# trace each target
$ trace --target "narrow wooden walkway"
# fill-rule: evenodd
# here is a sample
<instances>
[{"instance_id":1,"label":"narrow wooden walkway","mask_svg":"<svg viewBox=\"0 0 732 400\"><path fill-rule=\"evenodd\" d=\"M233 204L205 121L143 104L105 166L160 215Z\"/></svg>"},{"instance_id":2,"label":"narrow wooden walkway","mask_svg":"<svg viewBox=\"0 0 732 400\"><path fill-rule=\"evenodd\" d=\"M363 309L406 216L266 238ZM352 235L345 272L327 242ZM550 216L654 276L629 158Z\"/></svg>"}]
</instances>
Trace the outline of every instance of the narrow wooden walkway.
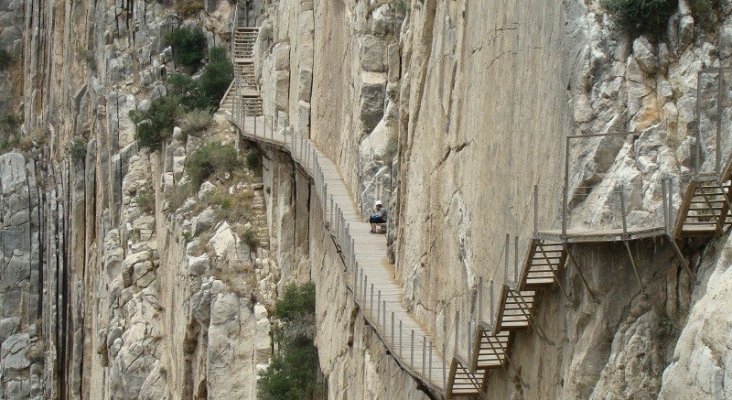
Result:
<instances>
[{"instance_id":1,"label":"narrow wooden walkway","mask_svg":"<svg viewBox=\"0 0 732 400\"><path fill-rule=\"evenodd\" d=\"M353 300L361 310L366 320L384 344L396 362L434 395L442 396L448 373L442 349L436 349L427 331L404 307L402 286L394 279L395 271L386 257L387 249L385 235L370 233L370 226L356 206L336 164L317 148L312 141L292 131L286 123L282 124L272 118L248 112L248 98L255 96L259 99L259 93L244 68L235 68L235 79L221 104L221 110L228 114L243 136L249 139L274 146L288 153L303 171L312 178L312 190L324 216L324 225L331 233L343 257L346 269L346 285L353 295ZM236 63L249 58L253 51L254 40L252 34L256 29L240 29L235 27L235 32L246 32L248 44L234 46L232 56Z\"/></svg>"}]
</instances>

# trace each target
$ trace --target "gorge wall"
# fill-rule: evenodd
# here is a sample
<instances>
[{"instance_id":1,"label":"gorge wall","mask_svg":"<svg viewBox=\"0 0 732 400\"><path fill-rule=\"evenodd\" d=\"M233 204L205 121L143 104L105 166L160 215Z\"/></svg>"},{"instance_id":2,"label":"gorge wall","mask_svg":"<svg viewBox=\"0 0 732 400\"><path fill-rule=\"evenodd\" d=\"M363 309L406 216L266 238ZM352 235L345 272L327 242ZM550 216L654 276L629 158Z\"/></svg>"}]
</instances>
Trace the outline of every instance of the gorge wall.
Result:
<instances>
[{"instance_id":1,"label":"gorge wall","mask_svg":"<svg viewBox=\"0 0 732 400\"><path fill-rule=\"evenodd\" d=\"M172 1L74 1L0 0L0 47L14 56L12 66L0 73L0 117L16 116L19 124L5 123L0 168L0 398L71 399L256 398L256 373L266 367L273 347L270 331L272 305L287 283L313 281L316 285L316 343L329 399L434 398L397 365L349 298L340 256L313 202L308 179L279 148L243 141L221 112L203 137L174 135L158 152L138 147L129 111L149 107L150 100L165 94L165 78L178 68L163 36L179 25L202 25L210 46L229 44L234 5L227 0L204 1L202 11L184 19ZM715 118L719 117L728 138L729 113L716 117L717 88L714 74L697 84L700 69L728 66L731 2L723 0L711 15L695 15L687 0L682 0L661 37L632 36L616 29L598 1L265 0L251 2L251 20L261 27L256 49L257 78L267 115L285 116L294 130L311 138L338 166L364 216L376 198L389 205L388 255L406 292L404 301L440 347L453 354L455 325L464 344L469 320L479 319L476 289L479 280L503 283L503 236L518 235L523 250L532 232L531 193L538 184L541 229L558 228L566 135L629 131L635 135L573 140L569 155L571 227L618 227L616 190L626 190L630 225L662 225L661 179L672 179L675 208L691 171L697 119L708 150ZM731 398L729 271L731 247L727 233L703 246L698 242L682 243L694 274L683 268L666 239L639 241L632 248L644 287L644 296L621 245L573 245L571 251L589 284L585 286L575 266L567 268L559 289L542 294L533 329L517 334L509 368L490 374L488 397L538 399ZM205 182L189 199L175 196L190 179L185 159L207 142L235 143L242 152L257 150L263 161L262 176L246 168L229 177ZM235 196L250 215L249 223L228 223L206 199L218 191ZM701 168L708 168L714 154L705 150ZM84 155L69 151L74 143L84 143ZM243 239L252 231L260 246Z\"/></svg>"}]
</instances>

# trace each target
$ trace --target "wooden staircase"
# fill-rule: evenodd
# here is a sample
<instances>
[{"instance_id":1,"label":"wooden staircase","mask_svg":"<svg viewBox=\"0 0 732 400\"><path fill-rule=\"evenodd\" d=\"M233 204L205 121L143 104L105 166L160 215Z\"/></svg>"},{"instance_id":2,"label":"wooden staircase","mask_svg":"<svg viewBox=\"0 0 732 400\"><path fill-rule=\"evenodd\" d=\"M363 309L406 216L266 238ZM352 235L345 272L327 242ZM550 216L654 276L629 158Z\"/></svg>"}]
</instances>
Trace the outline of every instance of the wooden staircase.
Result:
<instances>
[{"instance_id":1,"label":"wooden staircase","mask_svg":"<svg viewBox=\"0 0 732 400\"><path fill-rule=\"evenodd\" d=\"M732 197L729 168L720 174L699 174L691 180L685 191L678 215L674 234L674 238L695 237L711 237L719 235L732 225L732 215L729 210Z\"/></svg>"},{"instance_id":2,"label":"wooden staircase","mask_svg":"<svg viewBox=\"0 0 732 400\"><path fill-rule=\"evenodd\" d=\"M537 289L558 282L558 278L565 263L567 256L566 246L563 243L537 239L533 239L530 245L529 252L519 283L520 282L522 288L533 288Z\"/></svg>"}]
</instances>

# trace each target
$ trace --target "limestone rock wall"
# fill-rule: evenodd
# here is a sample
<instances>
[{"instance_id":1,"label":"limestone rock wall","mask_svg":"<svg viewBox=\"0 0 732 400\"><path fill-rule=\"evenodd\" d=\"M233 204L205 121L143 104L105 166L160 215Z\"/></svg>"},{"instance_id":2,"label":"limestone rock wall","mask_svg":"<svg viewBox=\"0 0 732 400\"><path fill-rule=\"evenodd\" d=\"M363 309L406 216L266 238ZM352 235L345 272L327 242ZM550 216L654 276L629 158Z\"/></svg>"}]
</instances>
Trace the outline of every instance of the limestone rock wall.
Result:
<instances>
[{"instance_id":1,"label":"limestone rock wall","mask_svg":"<svg viewBox=\"0 0 732 400\"><path fill-rule=\"evenodd\" d=\"M539 229L559 229L566 157L570 229L621 227L618 192L625 194L627 224L646 227L663 225L661 181L670 178L675 215L681 192L694 170L710 170L715 123L721 117L724 139L729 128L728 111L717 117L717 75L703 76L697 96L697 72L726 65L730 3L724 0L711 16L694 15L688 1L682 0L661 38L618 32L598 1L543 2L397 1L343 2L312 2L313 31L310 27L310 2L269 2L266 6L258 50L258 74L268 114L286 115L295 129L308 134L338 165L365 214L374 198L391 198L390 253L407 294L404 300L436 338L452 350L454 329L477 317L477 280L503 282L503 235L519 236L522 256L532 231L532 186L539 185ZM587 289L571 267L562 281L569 297L555 293L542 300L538 321L531 334L519 334L510 370L491 379L489 395L535 398L600 398L608 392L618 397L657 397L680 370L673 350L679 334L683 337L692 300L705 290L704 279L689 276L666 242L640 242L634 251L647 297L639 295L628 255L611 246L572 249L582 270L593 277ZM310 33L314 56L308 114L304 112L303 76L309 77ZM697 168L691 150L695 145L697 101L704 149ZM629 132L633 134L573 140L565 151L566 135L617 133ZM694 269L698 264L698 243L681 243ZM698 359L700 350L687 347L675 351ZM465 343L468 329L460 329L460 343ZM723 139L723 161L731 146ZM392 157L382 157L391 152L390 140L397 142Z\"/></svg>"}]
</instances>

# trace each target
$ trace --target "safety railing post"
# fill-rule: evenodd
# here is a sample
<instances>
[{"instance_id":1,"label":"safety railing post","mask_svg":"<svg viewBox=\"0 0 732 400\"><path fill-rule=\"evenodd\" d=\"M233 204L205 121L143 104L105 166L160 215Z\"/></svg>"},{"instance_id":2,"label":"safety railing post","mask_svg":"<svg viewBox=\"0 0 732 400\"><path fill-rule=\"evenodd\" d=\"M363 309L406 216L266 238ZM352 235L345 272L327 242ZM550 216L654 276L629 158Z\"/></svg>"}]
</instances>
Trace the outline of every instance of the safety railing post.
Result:
<instances>
[{"instance_id":1,"label":"safety railing post","mask_svg":"<svg viewBox=\"0 0 732 400\"><path fill-rule=\"evenodd\" d=\"M376 325L381 322L381 290L378 290L377 303L377 310Z\"/></svg>"},{"instance_id":2,"label":"safety railing post","mask_svg":"<svg viewBox=\"0 0 732 400\"><path fill-rule=\"evenodd\" d=\"M414 329L411 329L411 341L410 348L411 346L410 361L410 365L413 369L414 367L414 340L415 334Z\"/></svg>"},{"instance_id":3,"label":"safety railing post","mask_svg":"<svg viewBox=\"0 0 732 400\"><path fill-rule=\"evenodd\" d=\"M364 276L363 289L363 295L362 300L364 308L364 315L367 315L366 311L367 293L368 281L368 277L369 276L365 275L365 271L361 270L363 271L362 275Z\"/></svg>"},{"instance_id":4,"label":"safety railing post","mask_svg":"<svg viewBox=\"0 0 732 400\"><path fill-rule=\"evenodd\" d=\"M425 376L426 358L426 338L423 334L422 339L422 375Z\"/></svg>"},{"instance_id":5,"label":"safety railing post","mask_svg":"<svg viewBox=\"0 0 732 400\"><path fill-rule=\"evenodd\" d=\"M369 307L370 313L373 317L373 310L374 292L374 284L372 283L370 287L370 305Z\"/></svg>"},{"instance_id":6,"label":"safety railing post","mask_svg":"<svg viewBox=\"0 0 732 400\"><path fill-rule=\"evenodd\" d=\"M482 314L483 308L483 278L484 277L480 276L478 282L478 318L480 321L483 317L483 312Z\"/></svg>"},{"instance_id":7,"label":"safety railing post","mask_svg":"<svg viewBox=\"0 0 732 400\"><path fill-rule=\"evenodd\" d=\"M433 344L430 340L429 342L429 352L428 357L429 361L428 368L429 373L427 378L430 380L432 379L432 356Z\"/></svg>"},{"instance_id":8,"label":"safety railing post","mask_svg":"<svg viewBox=\"0 0 732 400\"><path fill-rule=\"evenodd\" d=\"M471 336L472 320L468 320L467 325L467 329L466 350L466 359L470 359L471 349Z\"/></svg>"},{"instance_id":9,"label":"safety railing post","mask_svg":"<svg viewBox=\"0 0 732 400\"><path fill-rule=\"evenodd\" d=\"M386 312L386 300L383 300L382 303L382 326L384 330L384 334L385 336L387 332L386 317L387 313Z\"/></svg>"},{"instance_id":10,"label":"safety railing post","mask_svg":"<svg viewBox=\"0 0 732 400\"><path fill-rule=\"evenodd\" d=\"M534 185L533 192L533 232L535 238L538 233L538 185Z\"/></svg>"},{"instance_id":11,"label":"safety railing post","mask_svg":"<svg viewBox=\"0 0 732 400\"><path fill-rule=\"evenodd\" d=\"M622 222L623 235L626 236L627 234L627 224L625 212L625 200L624 185L621 184L619 189L620 193L620 203Z\"/></svg>"},{"instance_id":12,"label":"safety railing post","mask_svg":"<svg viewBox=\"0 0 732 400\"><path fill-rule=\"evenodd\" d=\"M494 282L492 279L490 282L489 297L490 297L489 306L489 322L491 326L494 326L494 309L495 311L494 303Z\"/></svg>"},{"instance_id":13,"label":"safety railing post","mask_svg":"<svg viewBox=\"0 0 732 400\"><path fill-rule=\"evenodd\" d=\"M568 214L568 194L567 192L569 188L565 187L562 194L562 238L566 240L568 220L567 222Z\"/></svg>"},{"instance_id":14,"label":"safety railing post","mask_svg":"<svg viewBox=\"0 0 732 400\"><path fill-rule=\"evenodd\" d=\"M718 110L717 121L716 137L715 166L715 171L718 175L721 171L721 138L722 116L722 108L723 86L723 70L720 62L718 73L718 93L717 106Z\"/></svg>"},{"instance_id":15,"label":"safety railing post","mask_svg":"<svg viewBox=\"0 0 732 400\"><path fill-rule=\"evenodd\" d=\"M391 343L393 347L395 346L394 337L395 330L394 323L394 313L392 310L391 315Z\"/></svg>"},{"instance_id":16,"label":"safety railing post","mask_svg":"<svg viewBox=\"0 0 732 400\"><path fill-rule=\"evenodd\" d=\"M509 279L508 267L509 261L509 254L510 238L509 234L506 234L505 238L504 259L504 282L507 283Z\"/></svg>"},{"instance_id":17,"label":"safety railing post","mask_svg":"<svg viewBox=\"0 0 732 400\"><path fill-rule=\"evenodd\" d=\"M399 323L399 357L402 358L403 353L402 348L403 350L403 334L402 325L402 321L400 318Z\"/></svg>"},{"instance_id":18,"label":"safety railing post","mask_svg":"<svg viewBox=\"0 0 732 400\"><path fill-rule=\"evenodd\" d=\"M667 190L667 179L664 177L661 181L662 194L663 210L664 225L667 235L670 231L668 213Z\"/></svg>"},{"instance_id":19,"label":"safety railing post","mask_svg":"<svg viewBox=\"0 0 732 400\"><path fill-rule=\"evenodd\" d=\"M446 374L447 376L446 369L446 355L447 357L446 349L446 345L443 344L442 363L442 387L447 390L446 385Z\"/></svg>"},{"instance_id":20,"label":"safety railing post","mask_svg":"<svg viewBox=\"0 0 732 400\"><path fill-rule=\"evenodd\" d=\"M514 245L514 268L514 282L517 286L519 283L519 253L518 236L515 236Z\"/></svg>"}]
</instances>

